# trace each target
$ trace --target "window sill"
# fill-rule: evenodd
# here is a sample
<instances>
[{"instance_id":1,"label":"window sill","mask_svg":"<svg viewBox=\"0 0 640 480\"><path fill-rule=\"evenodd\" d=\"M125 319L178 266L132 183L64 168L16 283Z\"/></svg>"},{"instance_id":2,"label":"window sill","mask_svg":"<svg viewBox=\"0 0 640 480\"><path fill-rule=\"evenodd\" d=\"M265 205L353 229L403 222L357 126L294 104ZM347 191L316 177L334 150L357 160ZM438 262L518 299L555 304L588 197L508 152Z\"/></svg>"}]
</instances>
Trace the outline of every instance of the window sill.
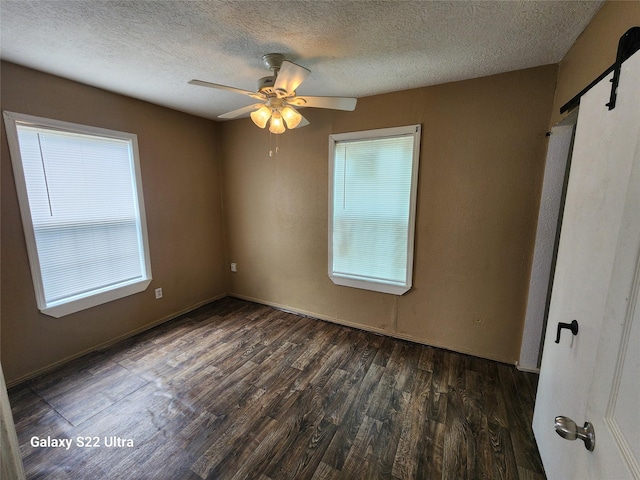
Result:
<instances>
[{"instance_id":1,"label":"window sill","mask_svg":"<svg viewBox=\"0 0 640 480\"><path fill-rule=\"evenodd\" d=\"M338 276L334 274L329 276L334 284L338 285L384 293L396 295L402 295L411 289L411 284L393 284L389 283L375 282L368 280L360 280L348 277Z\"/></svg>"},{"instance_id":2,"label":"window sill","mask_svg":"<svg viewBox=\"0 0 640 480\"><path fill-rule=\"evenodd\" d=\"M53 302L45 306L39 308L42 313L51 317L58 318L122 298L145 291L151 282L151 278L146 279L127 284L110 290L92 294L73 300L67 300L63 302Z\"/></svg>"}]
</instances>

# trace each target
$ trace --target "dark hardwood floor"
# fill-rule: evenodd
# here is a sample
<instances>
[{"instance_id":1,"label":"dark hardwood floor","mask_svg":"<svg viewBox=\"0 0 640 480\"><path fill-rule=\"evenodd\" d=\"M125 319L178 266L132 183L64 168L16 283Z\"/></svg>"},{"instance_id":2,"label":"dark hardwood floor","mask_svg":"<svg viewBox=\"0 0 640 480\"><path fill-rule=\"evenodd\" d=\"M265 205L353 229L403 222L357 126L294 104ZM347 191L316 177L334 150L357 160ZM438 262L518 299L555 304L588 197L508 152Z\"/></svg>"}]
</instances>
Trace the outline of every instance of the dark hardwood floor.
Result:
<instances>
[{"instance_id":1,"label":"dark hardwood floor","mask_svg":"<svg viewBox=\"0 0 640 480\"><path fill-rule=\"evenodd\" d=\"M56 479L273 479L545 479L531 427L537 376L517 371L511 366L363 332L228 297L100 352L87 355L50 373L10 389L10 398L27 478ZM61 439L70 439L70 448L51 445Z\"/></svg>"}]
</instances>

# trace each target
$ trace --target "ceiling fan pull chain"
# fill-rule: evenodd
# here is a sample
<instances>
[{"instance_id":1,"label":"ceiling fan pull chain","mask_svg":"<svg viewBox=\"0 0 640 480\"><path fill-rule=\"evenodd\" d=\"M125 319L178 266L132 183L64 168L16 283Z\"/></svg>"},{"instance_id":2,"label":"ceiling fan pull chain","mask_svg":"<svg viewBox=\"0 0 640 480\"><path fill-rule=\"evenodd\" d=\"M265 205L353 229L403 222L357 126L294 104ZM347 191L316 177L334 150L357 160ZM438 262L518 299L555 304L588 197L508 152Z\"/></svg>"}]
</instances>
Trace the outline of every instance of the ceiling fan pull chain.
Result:
<instances>
[{"instance_id":1,"label":"ceiling fan pull chain","mask_svg":"<svg viewBox=\"0 0 640 480\"><path fill-rule=\"evenodd\" d=\"M270 144L269 157L273 157L274 156L273 145L273 135L270 131L269 133L270 139L269 137ZM277 154L277 151L276 152Z\"/></svg>"},{"instance_id":2,"label":"ceiling fan pull chain","mask_svg":"<svg viewBox=\"0 0 640 480\"><path fill-rule=\"evenodd\" d=\"M274 153L273 142L274 135L270 132L269 131L270 139L270 144L269 157L274 157ZM276 156L279 152L279 135L275 135L275 154Z\"/></svg>"}]
</instances>

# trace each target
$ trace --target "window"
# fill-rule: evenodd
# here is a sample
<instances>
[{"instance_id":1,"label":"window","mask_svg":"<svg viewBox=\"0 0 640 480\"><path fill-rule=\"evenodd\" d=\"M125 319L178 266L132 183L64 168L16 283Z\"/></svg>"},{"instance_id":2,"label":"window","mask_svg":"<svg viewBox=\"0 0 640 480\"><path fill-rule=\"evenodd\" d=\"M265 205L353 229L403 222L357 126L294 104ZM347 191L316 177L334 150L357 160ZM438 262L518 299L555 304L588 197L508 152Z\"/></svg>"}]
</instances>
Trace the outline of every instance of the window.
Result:
<instances>
[{"instance_id":1,"label":"window","mask_svg":"<svg viewBox=\"0 0 640 480\"><path fill-rule=\"evenodd\" d=\"M47 315L59 317L145 290L151 281L151 273L136 135L7 112L4 113L5 122L38 308Z\"/></svg>"},{"instance_id":2,"label":"window","mask_svg":"<svg viewBox=\"0 0 640 480\"><path fill-rule=\"evenodd\" d=\"M329 204L329 275L335 284L400 295L411 289L412 275L415 214L421 125L331 135L329 142L329 175L330 181Z\"/></svg>"}]
</instances>

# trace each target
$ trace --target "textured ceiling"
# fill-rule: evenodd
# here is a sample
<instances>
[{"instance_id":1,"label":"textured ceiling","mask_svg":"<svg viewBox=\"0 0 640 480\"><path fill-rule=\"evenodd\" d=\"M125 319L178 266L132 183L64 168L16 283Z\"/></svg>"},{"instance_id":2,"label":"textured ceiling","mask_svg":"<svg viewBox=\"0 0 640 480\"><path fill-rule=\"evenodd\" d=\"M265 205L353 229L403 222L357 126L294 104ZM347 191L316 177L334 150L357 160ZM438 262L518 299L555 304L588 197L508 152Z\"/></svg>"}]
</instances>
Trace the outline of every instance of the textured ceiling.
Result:
<instances>
[{"instance_id":1,"label":"textured ceiling","mask_svg":"<svg viewBox=\"0 0 640 480\"><path fill-rule=\"evenodd\" d=\"M313 72L297 92L302 95L364 96L454 81L558 62L601 6L601 1L342 1L163 0L159 1L83 0L0 0L1 55L3 59L74 80L208 118L253 103L248 97L186 84L192 77L254 91L257 78L270 74L261 63L264 53L278 52Z\"/></svg>"}]
</instances>

